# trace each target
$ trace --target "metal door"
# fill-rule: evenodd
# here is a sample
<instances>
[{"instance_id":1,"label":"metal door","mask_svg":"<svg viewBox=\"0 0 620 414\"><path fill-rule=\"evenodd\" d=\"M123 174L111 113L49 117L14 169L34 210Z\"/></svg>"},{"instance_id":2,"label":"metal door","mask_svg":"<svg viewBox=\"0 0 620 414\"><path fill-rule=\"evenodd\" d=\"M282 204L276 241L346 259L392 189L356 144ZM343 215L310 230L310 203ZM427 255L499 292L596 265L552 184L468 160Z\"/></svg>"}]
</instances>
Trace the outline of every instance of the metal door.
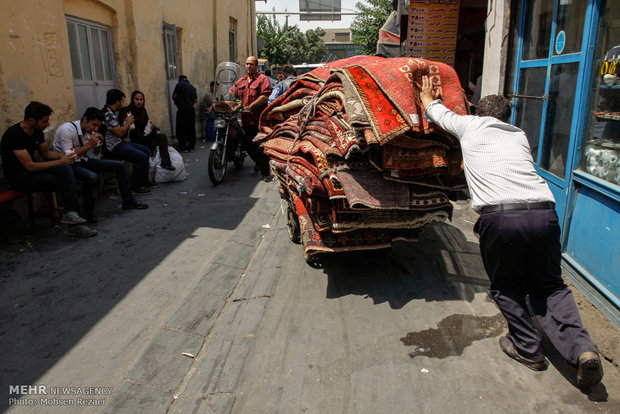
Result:
<instances>
[{"instance_id":1,"label":"metal door","mask_svg":"<svg viewBox=\"0 0 620 414\"><path fill-rule=\"evenodd\" d=\"M72 69L78 117L82 115L87 107L95 107L102 108L105 104L106 92L116 86L116 75L114 63L111 31L108 27L85 21L71 17L67 17L67 25Z\"/></svg>"},{"instance_id":2,"label":"metal door","mask_svg":"<svg viewBox=\"0 0 620 414\"><path fill-rule=\"evenodd\" d=\"M514 123L527 133L538 172L547 181L556 201L556 208L561 223L565 220L569 178L572 170L573 137L579 129L579 116L574 115L579 106L581 82L579 74L585 67L583 48L585 22L589 20L591 11L588 2L565 0L530 0L522 4L516 64L517 64L514 88Z\"/></svg>"},{"instance_id":3,"label":"metal door","mask_svg":"<svg viewBox=\"0 0 620 414\"><path fill-rule=\"evenodd\" d=\"M179 72L178 55L178 45L176 25L164 24L163 31L164 42L165 60L167 80L167 88L169 105L170 121L170 127L171 135L176 135L176 107L172 99L172 95L175 87L178 81Z\"/></svg>"}]
</instances>

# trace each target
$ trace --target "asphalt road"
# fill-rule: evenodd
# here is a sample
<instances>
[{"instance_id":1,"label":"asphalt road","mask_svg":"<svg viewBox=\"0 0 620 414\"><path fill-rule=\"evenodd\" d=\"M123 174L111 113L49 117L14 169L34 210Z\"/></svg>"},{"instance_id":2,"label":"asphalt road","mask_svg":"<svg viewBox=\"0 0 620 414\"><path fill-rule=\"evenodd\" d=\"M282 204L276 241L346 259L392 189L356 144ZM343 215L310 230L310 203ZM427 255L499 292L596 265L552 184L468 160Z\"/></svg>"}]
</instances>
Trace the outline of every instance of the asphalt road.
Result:
<instances>
[{"instance_id":1,"label":"asphalt road","mask_svg":"<svg viewBox=\"0 0 620 414\"><path fill-rule=\"evenodd\" d=\"M151 195L139 197L151 205L144 211L121 211L118 196L106 194L97 201L99 235L90 239L71 239L62 227L33 229L19 224L6 228L1 243L0 340L1 408L7 412L208 413L433 413L620 412L620 390L617 367L604 360L606 378L589 394L582 393L574 385L575 372L548 346L549 370L536 373L507 358L496 343L507 327L487 293L488 286L466 204L457 205L453 223L434 223L416 243L395 243L390 251L362 252L323 256L318 269L305 264L300 246L289 241L275 183L261 183L249 160L240 172L231 167L223 184L214 188L207 179L207 149L184 155L189 175L186 181L160 185ZM23 390L17 385L38 386Z\"/></svg>"}]
</instances>

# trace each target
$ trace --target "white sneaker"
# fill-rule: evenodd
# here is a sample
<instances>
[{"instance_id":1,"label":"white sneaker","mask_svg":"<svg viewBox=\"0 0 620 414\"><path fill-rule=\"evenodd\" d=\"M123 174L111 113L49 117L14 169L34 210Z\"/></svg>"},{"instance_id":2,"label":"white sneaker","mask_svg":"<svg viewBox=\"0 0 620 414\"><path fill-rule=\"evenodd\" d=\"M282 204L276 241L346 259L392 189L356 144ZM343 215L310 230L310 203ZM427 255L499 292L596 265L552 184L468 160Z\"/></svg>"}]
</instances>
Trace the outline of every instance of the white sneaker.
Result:
<instances>
[{"instance_id":1,"label":"white sneaker","mask_svg":"<svg viewBox=\"0 0 620 414\"><path fill-rule=\"evenodd\" d=\"M77 237L86 238L94 236L97 234L97 230L92 229L88 227L85 225L73 225L68 228L68 233L73 236Z\"/></svg>"},{"instance_id":2,"label":"white sneaker","mask_svg":"<svg viewBox=\"0 0 620 414\"><path fill-rule=\"evenodd\" d=\"M73 211L68 211L70 212L65 213L60 221L65 224L82 224L87 222L84 218L80 217L77 212Z\"/></svg>"}]
</instances>

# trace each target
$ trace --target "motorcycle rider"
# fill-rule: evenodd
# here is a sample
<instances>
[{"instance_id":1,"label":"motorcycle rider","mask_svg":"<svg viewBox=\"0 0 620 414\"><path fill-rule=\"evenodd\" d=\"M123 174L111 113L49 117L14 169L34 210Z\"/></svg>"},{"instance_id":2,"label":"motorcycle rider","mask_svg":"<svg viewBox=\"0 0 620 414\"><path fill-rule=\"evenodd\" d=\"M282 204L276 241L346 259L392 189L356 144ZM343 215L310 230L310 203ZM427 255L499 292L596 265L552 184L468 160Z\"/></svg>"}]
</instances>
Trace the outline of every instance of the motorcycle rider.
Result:
<instances>
[{"instance_id":1,"label":"motorcycle rider","mask_svg":"<svg viewBox=\"0 0 620 414\"><path fill-rule=\"evenodd\" d=\"M260 114L267 104L268 98L272 90L268 77L258 72L258 59L254 56L250 56L246 59L245 66L247 74L238 80L230 90L231 95L241 98L242 112L242 125L244 132L242 139L242 146L255 163L257 168L261 171L263 181L268 182L272 180L269 168L269 160L262 150L253 140L258 132L258 126Z\"/></svg>"}]
</instances>

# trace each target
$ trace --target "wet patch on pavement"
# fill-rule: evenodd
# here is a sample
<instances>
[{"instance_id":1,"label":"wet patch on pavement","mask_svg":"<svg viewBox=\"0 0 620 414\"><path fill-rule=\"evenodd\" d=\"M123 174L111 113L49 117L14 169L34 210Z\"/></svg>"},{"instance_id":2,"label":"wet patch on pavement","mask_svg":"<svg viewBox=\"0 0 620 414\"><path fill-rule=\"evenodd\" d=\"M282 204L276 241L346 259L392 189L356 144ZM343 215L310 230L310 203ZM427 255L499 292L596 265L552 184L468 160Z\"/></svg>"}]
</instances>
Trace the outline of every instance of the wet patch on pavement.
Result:
<instances>
[{"instance_id":1,"label":"wet patch on pavement","mask_svg":"<svg viewBox=\"0 0 620 414\"><path fill-rule=\"evenodd\" d=\"M409 333L399 340L406 346L416 347L413 351L408 354L412 359L418 356L424 356L441 359L451 356L461 355L464 349L476 341L500 335L505 327L505 322L503 317L500 313L492 317L456 314L447 317L438 323L438 328Z\"/></svg>"}]
</instances>

